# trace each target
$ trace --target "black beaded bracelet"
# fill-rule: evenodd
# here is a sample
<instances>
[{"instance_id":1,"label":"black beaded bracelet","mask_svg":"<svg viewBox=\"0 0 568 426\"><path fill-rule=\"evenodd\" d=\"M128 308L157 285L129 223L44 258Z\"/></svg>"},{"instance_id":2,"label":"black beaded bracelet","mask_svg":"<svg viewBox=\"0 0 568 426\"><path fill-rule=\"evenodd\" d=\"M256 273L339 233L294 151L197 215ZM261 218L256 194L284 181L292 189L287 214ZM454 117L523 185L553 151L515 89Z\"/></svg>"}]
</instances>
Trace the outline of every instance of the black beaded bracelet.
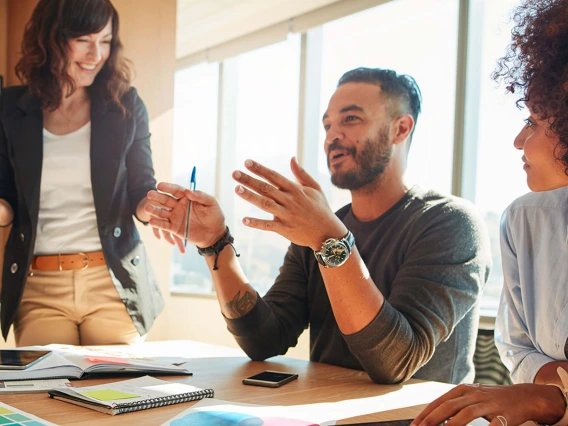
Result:
<instances>
[{"instance_id":1,"label":"black beaded bracelet","mask_svg":"<svg viewBox=\"0 0 568 426\"><path fill-rule=\"evenodd\" d=\"M218 270L217 263L219 255L226 245L230 245L238 258L240 255L236 250L233 244L234 239L230 233L228 226L226 228L226 232L223 237L211 246L205 248L197 247L197 250L200 255L207 257L212 256L216 256L213 268L213 270Z\"/></svg>"}]
</instances>

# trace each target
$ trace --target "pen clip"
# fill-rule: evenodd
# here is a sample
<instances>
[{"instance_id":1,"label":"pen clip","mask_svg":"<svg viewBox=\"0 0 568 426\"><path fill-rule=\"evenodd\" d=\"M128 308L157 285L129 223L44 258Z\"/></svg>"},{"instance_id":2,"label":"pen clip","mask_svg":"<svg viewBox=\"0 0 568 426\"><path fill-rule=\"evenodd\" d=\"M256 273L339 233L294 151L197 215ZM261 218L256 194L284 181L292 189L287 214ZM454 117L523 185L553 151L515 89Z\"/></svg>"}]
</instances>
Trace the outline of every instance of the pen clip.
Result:
<instances>
[{"instance_id":1,"label":"pen clip","mask_svg":"<svg viewBox=\"0 0 568 426\"><path fill-rule=\"evenodd\" d=\"M194 166L192 170L190 181L190 185L189 189L191 190L195 190L196 182L196 167Z\"/></svg>"}]
</instances>

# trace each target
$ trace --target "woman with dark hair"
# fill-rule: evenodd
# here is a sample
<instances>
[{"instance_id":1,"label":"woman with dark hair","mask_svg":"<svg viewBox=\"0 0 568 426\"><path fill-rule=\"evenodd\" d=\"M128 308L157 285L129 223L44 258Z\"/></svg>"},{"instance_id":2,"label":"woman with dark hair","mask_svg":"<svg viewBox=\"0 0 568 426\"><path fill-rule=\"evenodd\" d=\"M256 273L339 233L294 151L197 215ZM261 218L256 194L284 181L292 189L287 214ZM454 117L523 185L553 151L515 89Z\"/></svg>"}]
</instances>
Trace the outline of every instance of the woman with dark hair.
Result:
<instances>
[{"instance_id":1,"label":"woman with dark hair","mask_svg":"<svg viewBox=\"0 0 568 426\"><path fill-rule=\"evenodd\" d=\"M0 98L0 227L11 227L5 250L0 302L2 332L5 339L13 323L17 346L59 343L82 345L128 343L136 341L146 334L163 307L161 294L133 220L133 215L144 224L150 219L144 208L148 202L145 194L156 187L151 156L147 111L135 89L130 86L129 64L122 56L118 14L109 0L40 0L26 28L22 45L22 57L16 67L16 74L26 85L6 88ZM170 234L164 236L173 243Z\"/></svg>"},{"instance_id":2,"label":"woman with dark hair","mask_svg":"<svg viewBox=\"0 0 568 426\"><path fill-rule=\"evenodd\" d=\"M520 102L527 106L529 114L524 127L514 141L514 146L523 152L522 159L528 185L532 192L514 201L504 213L501 228L501 248L504 277L504 287L496 324L495 341L503 361L510 371L515 386L460 385L430 404L414 421L414 426L437 425L447 420L447 426L465 425L475 418L484 417L494 426L515 426L530 420L560 426L568 425L568 298L568 0L526 0L515 10L511 43L505 56L500 59L493 77L506 83L509 93L521 92Z\"/></svg>"}]
</instances>

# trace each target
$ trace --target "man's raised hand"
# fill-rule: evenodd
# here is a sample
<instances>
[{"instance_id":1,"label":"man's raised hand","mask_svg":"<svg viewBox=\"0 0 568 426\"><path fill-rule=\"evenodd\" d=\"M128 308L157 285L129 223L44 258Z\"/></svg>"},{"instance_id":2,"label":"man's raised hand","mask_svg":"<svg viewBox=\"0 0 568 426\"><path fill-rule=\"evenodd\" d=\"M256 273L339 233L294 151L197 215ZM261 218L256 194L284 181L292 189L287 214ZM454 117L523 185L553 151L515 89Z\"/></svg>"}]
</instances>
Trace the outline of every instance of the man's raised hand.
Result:
<instances>
[{"instance_id":1,"label":"man's raised hand","mask_svg":"<svg viewBox=\"0 0 568 426\"><path fill-rule=\"evenodd\" d=\"M315 250L319 249L323 241L330 237L341 237L347 233L347 229L331 210L320 186L305 170L301 168L294 156L291 161L291 169L298 182L293 182L280 174L252 160L246 160L245 167L250 171L264 180L257 179L240 171L234 171L233 178L240 184L236 188L237 195L264 211L273 215L273 220L267 220L250 217L243 218L243 223L248 227L276 232L296 244L302 246L308 246Z\"/></svg>"}]
</instances>

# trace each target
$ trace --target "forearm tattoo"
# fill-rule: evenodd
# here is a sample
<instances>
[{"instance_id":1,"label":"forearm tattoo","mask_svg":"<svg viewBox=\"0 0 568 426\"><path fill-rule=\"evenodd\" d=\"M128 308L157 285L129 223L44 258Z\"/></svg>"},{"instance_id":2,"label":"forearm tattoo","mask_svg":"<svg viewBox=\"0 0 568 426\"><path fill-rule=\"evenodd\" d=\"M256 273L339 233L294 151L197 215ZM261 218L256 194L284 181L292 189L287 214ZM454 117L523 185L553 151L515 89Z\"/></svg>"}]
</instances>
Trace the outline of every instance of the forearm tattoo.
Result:
<instances>
[{"instance_id":1,"label":"forearm tattoo","mask_svg":"<svg viewBox=\"0 0 568 426\"><path fill-rule=\"evenodd\" d=\"M240 317L251 311L254 306L256 302L257 297L257 293L252 293L248 291L241 295L240 290L231 301L226 304L227 309L233 318Z\"/></svg>"}]
</instances>

